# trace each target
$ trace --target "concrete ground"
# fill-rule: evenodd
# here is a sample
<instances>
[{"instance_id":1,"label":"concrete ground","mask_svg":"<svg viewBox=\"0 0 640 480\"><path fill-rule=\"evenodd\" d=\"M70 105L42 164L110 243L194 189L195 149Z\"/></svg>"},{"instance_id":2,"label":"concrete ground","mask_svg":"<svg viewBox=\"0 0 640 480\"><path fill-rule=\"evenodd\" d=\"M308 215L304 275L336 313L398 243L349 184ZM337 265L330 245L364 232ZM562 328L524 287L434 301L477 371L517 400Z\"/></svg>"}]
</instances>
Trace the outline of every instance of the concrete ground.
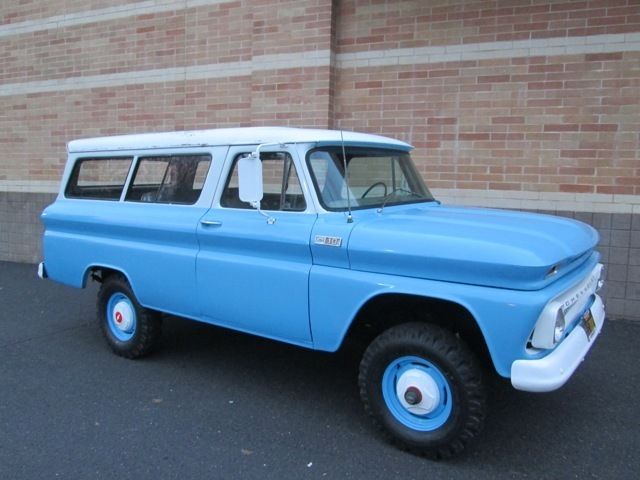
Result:
<instances>
[{"instance_id":1,"label":"concrete ground","mask_svg":"<svg viewBox=\"0 0 640 480\"><path fill-rule=\"evenodd\" d=\"M485 430L476 443L460 457L446 462L432 462L398 450L383 441L362 410L356 385L358 359L349 351L330 356L175 318L167 318L160 352L144 360L128 361L110 353L95 323L95 286L80 291L37 279L34 266L0 262L0 479L55 478L163 478L385 478L414 479L577 478L637 478L640 471L639 324L625 321L609 322L586 361L562 390L547 394L530 394L514 391L502 382L492 382L491 407Z\"/></svg>"}]
</instances>

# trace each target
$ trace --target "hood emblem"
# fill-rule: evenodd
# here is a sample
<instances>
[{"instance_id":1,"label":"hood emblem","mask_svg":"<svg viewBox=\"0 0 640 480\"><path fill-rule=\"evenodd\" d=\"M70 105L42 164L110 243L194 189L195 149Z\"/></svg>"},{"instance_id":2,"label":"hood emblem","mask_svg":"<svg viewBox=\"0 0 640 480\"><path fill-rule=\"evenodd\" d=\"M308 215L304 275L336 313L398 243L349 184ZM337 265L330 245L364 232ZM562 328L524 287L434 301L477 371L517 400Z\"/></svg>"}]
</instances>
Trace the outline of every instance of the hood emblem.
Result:
<instances>
[{"instance_id":1,"label":"hood emblem","mask_svg":"<svg viewBox=\"0 0 640 480\"><path fill-rule=\"evenodd\" d=\"M321 235L316 235L313 242L317 245L321 245L337 247L341 247L342 243L342 237L329 236Z\"/></svg>"}]
</instances>

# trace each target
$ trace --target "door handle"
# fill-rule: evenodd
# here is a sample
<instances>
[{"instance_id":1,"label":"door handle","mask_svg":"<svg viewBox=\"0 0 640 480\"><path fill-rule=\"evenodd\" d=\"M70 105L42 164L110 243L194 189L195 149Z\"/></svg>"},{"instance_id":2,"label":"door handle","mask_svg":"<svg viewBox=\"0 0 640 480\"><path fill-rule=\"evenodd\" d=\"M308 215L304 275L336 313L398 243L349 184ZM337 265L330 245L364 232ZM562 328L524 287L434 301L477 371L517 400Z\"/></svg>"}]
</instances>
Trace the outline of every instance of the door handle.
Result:
<instances>
[{"instance_id":1,"label":"door handle","mask_svg":"<svg viewBox=\"0 0 640 480\"><path fill-rule=\"evenodd\" d=\"M204 226L221 226L222 224L222 222L220 221L208 220L201 220L200 224L201 223Z\"/></svg>"}]
</instances>

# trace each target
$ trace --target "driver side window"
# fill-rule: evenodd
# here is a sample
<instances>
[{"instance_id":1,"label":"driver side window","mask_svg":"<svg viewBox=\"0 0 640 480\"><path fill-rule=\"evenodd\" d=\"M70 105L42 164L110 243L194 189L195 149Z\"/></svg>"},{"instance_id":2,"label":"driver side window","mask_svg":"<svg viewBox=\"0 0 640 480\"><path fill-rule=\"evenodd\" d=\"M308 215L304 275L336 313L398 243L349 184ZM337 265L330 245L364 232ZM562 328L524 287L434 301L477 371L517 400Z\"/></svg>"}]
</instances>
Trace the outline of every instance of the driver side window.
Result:
<instances>
[{"instance_id":1,"label":"driver side window","mask_svg":"<svg viewBox=\"0 0 640 480\"><path fill-rule=\"evenodd\" d=\"M263 185L264 195L259 208L266 211L304 211L306 207L306 202L300 184L293 160L287 152L269 152L260 154L263 168ZM238 160L248 154L241 154L236 157L220 201L222 207L231 208L248 209L252 208L249 204L240 200L238 186Z\"/></svg>"}]
</instances>

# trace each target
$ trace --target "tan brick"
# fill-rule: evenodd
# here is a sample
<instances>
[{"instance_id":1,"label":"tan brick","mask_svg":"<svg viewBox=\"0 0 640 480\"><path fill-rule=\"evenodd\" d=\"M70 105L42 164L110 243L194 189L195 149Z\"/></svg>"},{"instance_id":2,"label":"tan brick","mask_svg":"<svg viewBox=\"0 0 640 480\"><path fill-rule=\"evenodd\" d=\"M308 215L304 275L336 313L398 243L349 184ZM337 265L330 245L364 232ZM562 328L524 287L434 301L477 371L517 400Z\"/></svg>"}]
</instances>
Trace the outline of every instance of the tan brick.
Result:
<instances>
[{"instance_id":1,"label":"tan brick","mask_svg":"<svg viewBox=\"0 0 640 480\"><path fill-rule=\"evenodd\" d=\"M334 67L287 68L261 71L252 75L201 80L154 83L0 97L0 136L0 143L19 153L0 165L0 179L28 178L46 180L58 178L64 162L64 145L70 138L108 134L246 125L333 126L389 135L414 143L418 166L434 187L639 194L640 188L633 179L638 177L640 104L636 92L640 84L638 52L602 53L471 60L414 65L397 65L338 69ZM243 0L150 14L0 38L0 85L5 83L231 62L249 62L257 56L318 51L357 52L490 41L583 35L640 31L633 6L612 6L607 2L518 3L494 9L480 2L426 4L420 1L376 1L284 0L276 5L270 0ZM0 5L0 22L14 22L87 9L120 5L115 0L37 2L25 0Z\"/></svg>"}]
</instances>

